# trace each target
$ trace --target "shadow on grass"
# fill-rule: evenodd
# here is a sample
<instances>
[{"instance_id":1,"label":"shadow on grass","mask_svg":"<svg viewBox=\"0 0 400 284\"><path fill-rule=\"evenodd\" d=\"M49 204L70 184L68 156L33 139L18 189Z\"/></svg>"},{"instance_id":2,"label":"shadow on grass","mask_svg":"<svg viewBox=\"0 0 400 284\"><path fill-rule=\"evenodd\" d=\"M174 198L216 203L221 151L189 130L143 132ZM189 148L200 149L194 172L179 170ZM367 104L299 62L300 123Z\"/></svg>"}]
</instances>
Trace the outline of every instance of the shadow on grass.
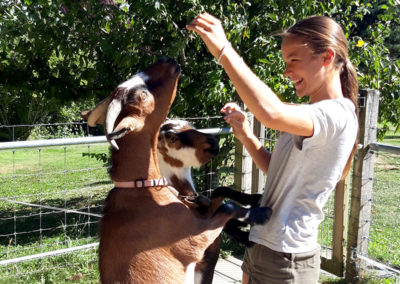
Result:
<instances>
[{"instance_id":1,"label":"shadow on grass","mask_svg":"<svg viewBox=\"0 0 400 284\"><path fill-rule=\"evenodd\" d=\"M387 140L396 139L400 139L400 135L388 135L387 137L386 135L384 139Z\"/></svg>"}]
</instances>

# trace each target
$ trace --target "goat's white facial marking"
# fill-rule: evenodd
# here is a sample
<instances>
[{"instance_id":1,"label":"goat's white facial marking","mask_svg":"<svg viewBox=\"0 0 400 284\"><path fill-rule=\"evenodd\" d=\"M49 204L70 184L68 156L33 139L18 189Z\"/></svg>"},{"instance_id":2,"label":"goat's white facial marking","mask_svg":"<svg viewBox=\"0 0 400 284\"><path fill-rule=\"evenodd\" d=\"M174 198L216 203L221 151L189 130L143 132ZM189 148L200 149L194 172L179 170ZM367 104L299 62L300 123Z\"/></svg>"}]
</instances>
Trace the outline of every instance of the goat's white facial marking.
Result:
<instances>
[{"instance_id":1,"label":"goat's white facial marking","mask_svg":"<svg viewBox=\"0 0 400 284\"><path fill-rule=\"evenodd\" d=\"M185 279L183 284L195 284L195 263L191 263L187 266L186 270Z\"/></svg>"},{"instance_id":2,"label":"goat's white facial marking","mask_svg":"<svg viewBox=\"0 0 400 284\"><path fill-rule=\"evenodd\" d=\"M149 76L142 72L139 73L135 75L131 78L118 86L118 87L122 88L131 89L137 87L137 86L146 85L146 82L149 78Z\"/></svg>"},{"instance_id":3,"label":"goat's white facial marking","mask_svg":"<svg viewBox=\"0 0 400 284\"><path fill-rule=\"evenodd\" d=\"M187 128L191 128L194 129L194 127L190 125L190 123L186 121L177 119L167 119L162 125L162 126L167 124L171 125L170 131L173 130L176 132L178 132L183 129Z\"/></svg>"},{"instance_id":4,"label":"goat's white facial marking","mask_svg":"<svg viewBox=\"0 0 400 284\"><path fill-rule=\"evenodd\" d=\"M183 167L194 167L198 168L198 167L202 166L202 164L197 158L196 153L196 149L189 147L183 147L179 149L177 149L171 148L167 146L167 155L175 159L179 160L183 163Z\"/></svg>"}]
</instances>

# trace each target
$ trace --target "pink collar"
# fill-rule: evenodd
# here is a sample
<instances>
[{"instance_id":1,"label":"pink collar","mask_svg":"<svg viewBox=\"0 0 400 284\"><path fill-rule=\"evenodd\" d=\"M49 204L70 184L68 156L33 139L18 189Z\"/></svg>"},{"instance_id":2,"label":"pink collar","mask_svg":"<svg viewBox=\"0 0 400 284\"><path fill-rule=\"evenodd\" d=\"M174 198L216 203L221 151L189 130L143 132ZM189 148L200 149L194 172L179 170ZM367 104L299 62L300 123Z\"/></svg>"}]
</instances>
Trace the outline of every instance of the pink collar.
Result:
<instances>
[{"instance_id":1,"label":"pink collar","mask_svg":"<svg viewBox=\"0 0 400 284\"><path fill-rule=\"evenodd\" d=\"M165 177L163 177L159 179L152 179L148 180L140 179L133 181L113 181L115 187L122 188L135 188L154 187L163 187L168 185L168 183Z\"/></svg>"}]
</instances>

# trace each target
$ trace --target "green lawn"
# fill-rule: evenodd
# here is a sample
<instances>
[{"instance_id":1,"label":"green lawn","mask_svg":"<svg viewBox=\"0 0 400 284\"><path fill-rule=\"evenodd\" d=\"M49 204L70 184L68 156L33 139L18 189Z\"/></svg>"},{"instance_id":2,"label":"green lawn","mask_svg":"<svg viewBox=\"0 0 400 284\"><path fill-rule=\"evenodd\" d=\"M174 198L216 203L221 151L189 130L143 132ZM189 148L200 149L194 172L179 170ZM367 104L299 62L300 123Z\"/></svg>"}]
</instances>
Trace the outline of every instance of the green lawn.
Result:
<instances>
[{"instance_id":1,"label":"green lawn","mask_svg":"<svg viewBox=\"0 0 400 284\"><path fill-rule=\"evenodd\" d=\"M108 153L108 144L98 144L89 146L52 147L40 149L24 149L13 151L0 151L0 260L9 259L77 246L97 242L97 223L100 218L74 213L68 213L53 208L66 208L96 214L100 214L103 201L111 186L107 170L102 161L91 158L86 154ZM97 251L92 249L79 251L32 261L26 261L13 265L0 266L0 283L62 283L69 282L72 278L81 283L98 283L97 260ZM36 207L38 203L51 208Z\"/></svg>"},{"instance_id":2,"label":"green lawn","mask_svg":"<svg viewBox=\"0 0 400 284\"><path fill-rule=\"evenodd\" d=\"M372 199L370 239L368 252L370 257L378 260L395 267L400 271L400 221L399 217L400 213L400 155L381 152L377 152L375 160L373 192ZM400 146L400 133L389 132L382 143L393 145Z\"/></svg>"}]
</instances>

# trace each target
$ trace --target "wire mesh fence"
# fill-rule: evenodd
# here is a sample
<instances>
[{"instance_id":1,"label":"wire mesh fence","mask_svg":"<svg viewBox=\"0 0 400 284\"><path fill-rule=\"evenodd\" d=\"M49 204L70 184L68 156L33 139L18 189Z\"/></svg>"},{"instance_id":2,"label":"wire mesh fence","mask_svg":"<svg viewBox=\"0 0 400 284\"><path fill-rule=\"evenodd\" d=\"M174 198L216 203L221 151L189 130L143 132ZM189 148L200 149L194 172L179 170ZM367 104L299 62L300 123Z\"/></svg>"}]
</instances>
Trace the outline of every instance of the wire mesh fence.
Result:
<instances>
[{"instance_id":1,"label":"wire mesh fence","mask_svg":"<svg viewBox=\"0 0 400 284\"><path fill-rule=\"evenodd\" d=\"M30 283L48 281L55 283L73 280L85 279L85 283L98 283L97 266L98 225L104 199L112 186L108 173L108 159L109 147L107 142L86 143L80 142L76 145L71 145L74 139L53 139L48 147L49 140L32 141L27 143L39 144L34 147L22 148L3 147L0 151L0 283ZM234 149L231 135L219 135L221 151L214 159L203 167L192 172L198 192L208 195L218 185L229 185L233 183ZM54 134L53 138L72 137L69 127L62 124L63 131L59 131L60 125L42 125L29 127L35 138L48 139L50 132ZM218 126L218 118L192 119L192 124L205 128ZM21 131L16 125L8 128L12 134ZM77 136L81 135L86 126L81 124ZM41 136L36 133L46 134Z\"/></svg>"},{"instance_id":2,"label":"wire mesh fence","mask_svg":"<svg viewBox=\"0 0 400 284\"><path fill-rule=\"evenodd\" d=\"M370 219L363 221L370 223L369 236L362 236L362 238L366 238L368 242L368 252L357 256L361 258L360 275L370 278L377 278L388 277L400 282L400 190L400 148L398 148L398 153L390 153L383 151L376 151L375 155L373 188L371 201L371 212Z\"/></svg>"},{"instance_id":3,"label":"wire mesh fence","mask_svg":"<svg viewBox=\"0 0 400 284\"><path fill-rule=\"evenodd\" d=\"M0 279L5 280L9 283L29 283L40 281L44 277L51 277L52 270L63 267L69 269L74 266L81 266L85 262L80 258L91 259L95 268L96 256L90 256L83 252L76 252L73 248L93 244L97 242L97 226L101 211L102 202L111 185L107 173L107 166L82 154L108 151L106 143L95 145L57 146L42 148L4 150L0 152L1 159L0 190ZM95 246L89 246L89 252L95 252ZM73 269L69 272L65 271L68 277L72 277Z\"/></svg>"}]
</instances>

